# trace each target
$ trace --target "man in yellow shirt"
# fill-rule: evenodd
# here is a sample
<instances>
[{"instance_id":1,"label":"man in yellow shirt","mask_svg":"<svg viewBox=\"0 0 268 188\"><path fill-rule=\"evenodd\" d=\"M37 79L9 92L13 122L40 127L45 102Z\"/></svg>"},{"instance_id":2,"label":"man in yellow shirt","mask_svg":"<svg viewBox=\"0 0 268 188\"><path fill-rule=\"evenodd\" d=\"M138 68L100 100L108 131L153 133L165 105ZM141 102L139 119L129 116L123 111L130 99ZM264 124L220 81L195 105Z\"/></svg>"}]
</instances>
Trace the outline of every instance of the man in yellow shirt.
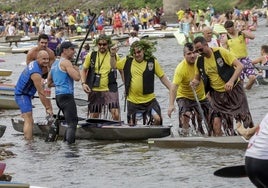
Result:
<instances>
[{"instance_id":1,"label":"man in yellow shirt","mask_svg":"<svg viewBox=\"0 0 268 188\"><path fill-rule=\"evenodd\" d=\"M75 22L76 24L75 16L74 18L75 14L72 12L71 12L68 17L68 28L69 26L68 31L68 35L69 33L69 29L71 32L71 36L73 36L73 34L76 29Z\"/></svg>"},{"instance_id":2,"label":"man in yellow shirt","mask_svg":"<svg viewBox=\"0 0 268 188\"><path fill-rule=\"evenodd\" d=\"M202 78L207 94L209 91L211 105L213 110L212 117L218 117L220 118L226 133L229 135L235 135L233 124L234 119L238 122L242 122L245 128L250 128L254 126L249 108L247 98L243 86L243 84L239 78L240 75L243 69L243 66L241 62L237 60L235 56L230 52L222 47L218 47L210 48L205 38L201 36L195 38L193 42L194 44L195 51L200 54L195 65L195 78L191 82L191 86L198 86L201 78Z\"/></svg>"},{"instance_id":3,"label":"man in yellow shirt","mask_svg":"<svg viewBox=\"0 0 268 188\"><path fill-rule=\"evenodd\" d=\"M98 46L98 50L87 54L85 59L81 73L81 82L83 90L88 94L89 105L88 106L89 114L87 115L91 118L106 118L109 109L112 120L120 120L119 102L118 95L118 89L116 79L117 74L115 69L116 63L119 59L119 57L116 53L119 48L112 47L112 42L111 37L104 34L102 34L96 39L96 43Z\"/></svg>"},{"instance_id":4,"label":"man in yellow shirt","mask_svg":"<svg viewBox=\"0 0 268 188\"><path fill-rule=\"evenodd\" d=\"M143 124L162 125L162 121L161 110L160 106L157 101L154 92L154 76L156 75L165 86L169 89L170 87L170 82L167 78L164 72L159 63L152 53L155 49L151 43L144 40L134 42L131 46L130 51L130 56L125 57L117 63L117 70L123 71L125 88L126 88L127 106L127 113L128 123L131 125L136 125L139 118L143 120Z\"/></svg>"},{"instance_id":5,"label":"man in yellow shirt","mask_svg":"<svg viewBox=\"0 0 268 188\"><path fill-rule=\"evenodd\" d=\"M179 127L182 128L179 132L182 136L187 136L191 133L189 133L190 124L190 120L192 120L191 124L197 127L191 127L195 129L198 128L199 132L203 133L201 122L202 124L201 113L200 115L193 91L189 83L195 77L194 64L198 54L194 50L193 43L186 43L183 50L184 58L178 65L174 71L173 82L170 89L169 100L168 116L171 117L172 112L176 109L174 105L175 99L177 103L179 111ZM208 118L206 120L208 123L209 102L206 97L203 82L200 82L196 89L196 93L198 98L205 113L204 116ZM198 125L195 125L195 123L197 119Z\"/></svg>"}]
</instances>

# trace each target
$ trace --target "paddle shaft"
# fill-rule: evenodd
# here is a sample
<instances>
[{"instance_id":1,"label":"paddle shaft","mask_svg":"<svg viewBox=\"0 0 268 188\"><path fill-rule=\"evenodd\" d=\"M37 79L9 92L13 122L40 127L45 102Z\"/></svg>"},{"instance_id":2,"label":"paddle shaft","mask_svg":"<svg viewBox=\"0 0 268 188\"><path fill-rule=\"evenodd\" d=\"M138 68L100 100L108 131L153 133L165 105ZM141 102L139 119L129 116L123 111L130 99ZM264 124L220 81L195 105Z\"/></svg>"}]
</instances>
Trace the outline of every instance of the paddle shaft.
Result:
<instances>
[{"instance_id":1,"label":"paddle shaft","mask_svg":"<svg viewBox=\"0 0 268 188\"><path fill-rule=\"evenodd\" d=\"M97 17L97 15L95 14L93 14L92 22L90 24L88 30L84 39L80 47L75 61L75 65L77 65L79 58L81 52L84 44L88 37L89 33L90 33L93 26Z\"/></svg>"},{"instance_id":2,"label":"paddle shaft","mask_svg":"<svg viewBox=\"0 0 268 188\"><path fill-rule=\"evenodd\" d=\"M198 106L199 112L201 115L203 123L203 124L206 126L202 128L205 129L202 131L206 132L207 135L209 135L209 130L207 122L205 117L204 112L202 108L198 98L194 87L192 86L191 86L194 96Z\"/></svg>"},{"instance_id":3,"label":"paddle shaft","mask_svg":"<svg viewBox=\"0 0 268 188\"><path fill-rule=\"evenodd\" d=\"M82 99L74 98L75 102L78 106L84 106L88 105L88 101L84 99ZM56 100L56 98L54 97L46 97L50 99ZM32 98L41 98L39 96L35 96Z\"/></svg>"}]
</instances>

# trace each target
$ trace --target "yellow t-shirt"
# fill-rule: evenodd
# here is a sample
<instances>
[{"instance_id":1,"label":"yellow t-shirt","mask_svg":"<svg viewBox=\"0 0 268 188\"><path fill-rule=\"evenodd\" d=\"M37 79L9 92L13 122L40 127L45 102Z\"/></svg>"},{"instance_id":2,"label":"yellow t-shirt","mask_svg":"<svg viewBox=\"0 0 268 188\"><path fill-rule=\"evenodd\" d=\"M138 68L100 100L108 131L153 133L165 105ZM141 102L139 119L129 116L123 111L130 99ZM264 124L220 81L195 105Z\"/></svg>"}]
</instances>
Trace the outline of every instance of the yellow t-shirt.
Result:
<instances>
[{"instance_id":1,"label":"yellow t-shirt","mask_svg":"<svg viewBox=\"0 0 268 188\"><path fill-rule=\"evenodd\" d=\"M191 100L195 100L194 94L190 85L190 81L194 80L195 72L194 64L188 64L185 59L180 63L179 63L175 70L173 78L173 83L177 85L178 85L177 95L176 98L186 98ZM196 89L196 92L199 100L203 100L206 98L205 93L203 81L202 80Z\"/></svg>"},{"instance_id":2,"label":"yellow t-shirt","mask_svg":"<svg viewBox=\"0 0 268 188\"><path fill-rule=\"evenodd\" d=\"M69 15L68 18L68 24L69 26L74 25L75 25L76 21L73 15Z\"/></svg>"},{"instance_id":3,"label":"yellow t-shirt","mask_svg":"<svg viewBox=\"0 0 268 188\"><path fill-rule=\"evenodd\" d=\"M231 52L238 58L244 58L248 56L247 50L247 46L245 38L243 34L237 37L233 38L227 40L227 44L230 51Z\"/></svg>"},{"instance_id":4,"label":"yellow t-shirt","mask_svg":"<svg viewBox=\"0 0 268 188\"><path fill-rule=\"evenodd\" d=\"M181 20L184 16L184 11L182 10L180 10L176 13L178 20Z\"/></svg>"},{"instance_id":5,"label":"yellow t-shirt","mask_svg":"<svg viewBox=\"0 0 268 188\"><path fill-rule=\"evenodd\" d=\"M221 92L225 92L224 85L225 87L225 83L221 78L218 73L218 71L215 57L213 52L210 58L208 58L204 57L204 66L205 72L208 76L210 81L210 86L216 91ZM234 55L227 50L223 48L219 47L212 48L212 49L214 53L217 50L219 50L221 55L227 65L233 66L233 64L232 64L235 60L236 59ZM195 73L200 75L200 73L197 67L197 65L195 62Z\"/></svg>"},{"instance_id":6,"label":"yellow t-shirt","mask_svg":"<svg viewBox=\"0 0 268 188\"><path fill-rule=\"evenodd\" d=\"M109 90L108 85L108 75L111 69L110 60L110 54L109 52L101 54L103 53L97 53L95 65L95 74L100 74L100 86L98 87L93 87L92 90L95 91L107 91ZM86 55L85 60L83 64L83 67L88 70L91 64L91 60L90 62L92 52ZM116 59L119 60L119 58L117 55Z\"/></svg>"},{"instance_id":7,"label":"yellow t-shirt","mask_svg":"<svg viewBox=\"0 0 268 188\"><path fill-rule=\"evenodd\" d=\"M134 58L131 65L131 80L130 84L129 93L127 97L127 100L133 103L138 104L145 103L150 101L155 98L155 94L153 93L144 95L143 92L143 73L145 70L147 65L147 61L143 61L140 63L138 63ZM164 76L164 72L159 63L155 58L155 75L160 78L163 76ZM124 58L118 62L117 65L117 69L119 70L123 70L124 67L126 62L126 58ZM156 83L152 83L150 84L154 84Z\"/></svg>"}]
</instances>

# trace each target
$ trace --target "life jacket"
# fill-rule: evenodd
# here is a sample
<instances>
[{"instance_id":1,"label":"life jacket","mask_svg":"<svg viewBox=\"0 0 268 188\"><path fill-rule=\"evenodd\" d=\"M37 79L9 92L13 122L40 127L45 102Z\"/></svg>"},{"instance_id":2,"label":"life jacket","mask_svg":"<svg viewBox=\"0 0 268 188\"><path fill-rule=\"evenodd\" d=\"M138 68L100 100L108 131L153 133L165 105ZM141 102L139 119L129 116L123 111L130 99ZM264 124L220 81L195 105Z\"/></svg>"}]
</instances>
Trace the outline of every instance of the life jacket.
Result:
<instances>
[{"instance_id":1,"label":"life jacket","mask_svg":"<svg viewBox=\"0 0 268 188\"><path fill-rule=\"evenodd\" d=\"M88 70L86 79L86 83L92 90L94 81L95 73L95 66L97 55L97 51L93 51L91 54L90 61L90 66ZM113 92L117 92L118 90L116 79L117 79L117 70L112 68L108 74L108 85L109 91Z\"/></svg>"},{"instance_id":2,"label":"life jacket","mask_svg":"<svg viewBox=\"0 0 268 188\"><path fill-rule=\"evenodd\" d=\"M234 67L227 65L221 55L219 50L216 51L212 53L214 53L215 61L216 59L217 70L220 77L225 83L229 81L235 71ZM204 64L204 58L203 56L199 56L197 60L197 66L204 84L205 88L205 92L207 93L213 89L210 85L210 81L208 76L205 71Z\"/></svg>"},{"instance_id":3,"label":"life jacket","mask_svg":"<svg viewBox=\"0 0 268 188\"><path fill-rule=\"evenodd\" d=\"M154 58L150 58L147 62L147 65L145 70L143 73L143 94L150 94L154 92L154 80L155 66L155 62ZM130 85L132 76L131 75L131 66L133 59L132 57L127 57L125 65L123 69L124 73L125 84L125 88L126 96L128 96L129 92ZM151 64L152 62L152 66Z\"/></svg>"}]
</instances>

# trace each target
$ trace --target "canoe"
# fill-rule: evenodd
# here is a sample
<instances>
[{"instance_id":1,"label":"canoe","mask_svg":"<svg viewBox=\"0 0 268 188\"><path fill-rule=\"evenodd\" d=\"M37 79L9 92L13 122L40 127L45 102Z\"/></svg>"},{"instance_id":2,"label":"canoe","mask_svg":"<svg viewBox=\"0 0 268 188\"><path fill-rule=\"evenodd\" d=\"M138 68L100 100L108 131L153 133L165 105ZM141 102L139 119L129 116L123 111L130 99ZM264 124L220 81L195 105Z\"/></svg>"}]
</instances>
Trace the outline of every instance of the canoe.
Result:
<instances>
[{"instance_id":1,"label":"canoe","mask_svg":"<svg viewBox=\"0 0 268 188\"><path fill-rule=\"evenodd\" d=\"M0 48L0 52L5 53L10 53L12 51L12 47L6 46L2 46L1 44Z\"/></svg>"},{"instance_id":2,"label":"canoe","mask_svg":"<svg viewBox=\"0 0 268 188\"><path fill-rule=\"evenodd\" d=\"M13 182L4 181L0 181L0 188L3 188L1 187L6 188L30 188L30 184L23 183Z\"/></svg>"},{"instance_id":3,"label":"canoe","mask_svg":"<svg viewBox=\"0 0 268 188\"><path fill-rule=\"evenodd\" d=\"M5 42L19 42L22 37L23 36L17 35L13 36L6 36L5 38Z\"/></svg>"},{"instance_id":4,"label":"canoe","mask_svg":"<svg viewBox=\"0 0 268 188\"><path fill-rule=\"evenodd\" d=\"M148 145L151 147L172 148L184 148L205 147L224 148L237 149L246 149L248 144L248 143L243 137L239 136L232 136L212 137L181 137L177 136L173 137L169 136L171 137L160 138L156 138L148 139Z\"/></svg>"},{"instance_id":5,"label":"canoe","mask_svg":"<svg viewBox=\"0 0 268 188\"><path fill-rule=\"evenodd\" d=\"M10 95L14 96L14 92L15 86L14 84L8 84L0 83L0 95Z\"/></svg>"},{"instance_id":6,"label":"canoe","mask_svg":"<svg viewBox=\"0 0 268 188\"><path fill-rule=\"evenodd\" d=\"M14 85L12 84L0 84L0 109L19 109L19 108L16 102L15 103L14 94Z\"/></svg>"},{"instance_id":7,"label":"canoe","mask_svg":"<svg viewBox=\"0 0 268 188\"><path fill-rule=\"evenodd\" d=\"M6 128L6 126L4 125L0 125L0 138L4 135Z\"/></svg>"},{"instance_id":8,"label":"canoe","mask_svg":"<svg viewBox=\"0 0 268 188\"><path fill-rule=\"evenodd\" d=\"M30 41L34 41L38 39L38 36L34 36L28 37L30 36L24 36L24 37L20 35L15 35L17 36L7 36L5 37L5 41L2 42L21 42Z\"/></svg>"},{"instance_id":9,"label":"canoe","mask_svg":"<svg viewBox=\"0 0 268 188\"><path fill-rule=\"evenodd\" d=\"M0 109L19 109L19 108L14 98L14 94L13 96L4 95L0 95Z\"/></svg>"},{"instance_id":10,"label":"canoe","mask_svg":"<svg viewBox=\"0 0 268 188\"><path fill-rule=\"evenodd\" d=\"M34 47L36 46L34 44L33 46L29 46L19 47L13 47L11 51L11 53L14 53L12 54L17 53L23 53L27 54L29 50L33 48Z\"/></svg>"},{"instance_id":11,"label":"canoe","mask_svg":"<svg viewBox=\"0 0 268 188\"><path fill-rule=\"evenodd\" d=\"M126 124L120 124L120 122L100 119L88 119L84 120L81 118L78 124L76 132L76 139L85 139L92 140L90 139L99 140L146 140L149 138L159 138L169 136L171 132L171 126L146 126L140 125L134 126L130 126ZM49 127L46 122L34 122L33 134L43 136L48 134ZM23 133L23 125L24 121L21 119L15 119L13 118L11 119L14 130ZM61 119L59 130L59 136L63 136L65 131L67 127L65 121Z\"/></svg>"},{"instance_id":12,"label":"canoe","mask_svg":"<svg viewBox=\"0 0 268 188\"><path fill-rule=\"evenodd\" d=\"M0 69L0 76L10 76L12 74L12 70L4 69Z\"/></svg>"}]
</instances>

